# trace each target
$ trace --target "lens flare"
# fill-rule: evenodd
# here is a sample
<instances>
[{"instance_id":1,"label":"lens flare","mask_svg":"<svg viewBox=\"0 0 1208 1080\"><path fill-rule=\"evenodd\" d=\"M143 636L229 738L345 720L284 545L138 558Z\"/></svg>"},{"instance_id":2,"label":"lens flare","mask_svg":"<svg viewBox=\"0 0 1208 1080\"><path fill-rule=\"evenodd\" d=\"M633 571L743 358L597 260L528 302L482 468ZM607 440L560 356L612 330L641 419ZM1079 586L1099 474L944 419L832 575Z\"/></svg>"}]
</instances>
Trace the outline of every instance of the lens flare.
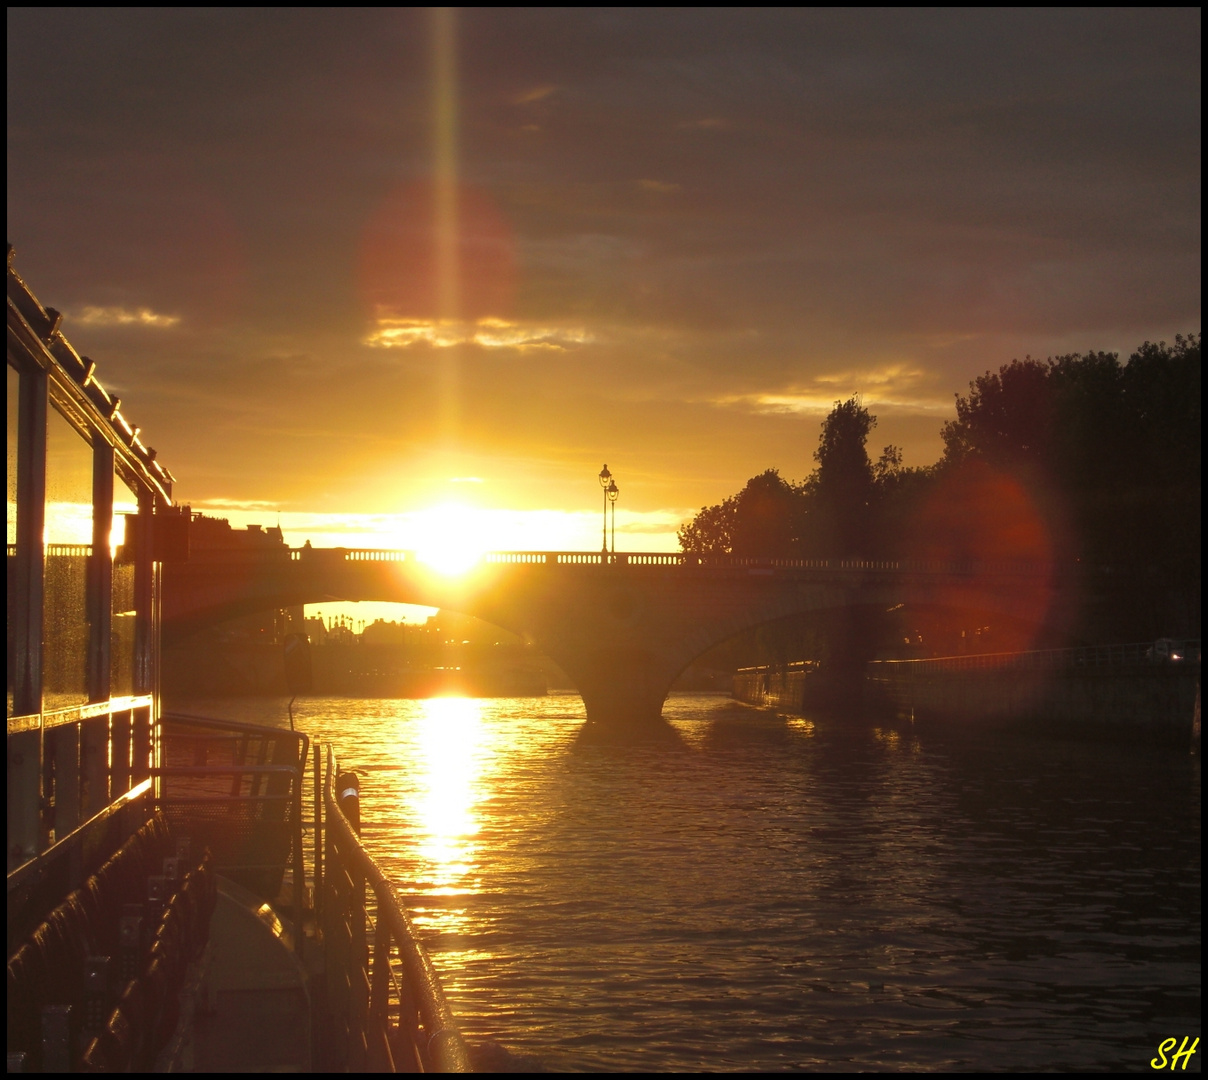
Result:
<instances>
[{"instance_id":1,"label":"lens flare","mask_svg":"<svg viewBox=\"0 0 1208 1080\"><path fill-rule=\"evenodd\" d=\"M1052 570L1054 555L1053 523L1024 482L1016 476L974 460L944 478L913 524L910 558L969 565L969 573L933 587L927 611L916 606L911 613L928 644L942 655L968 651L1006 653L1032 648L1044 624L1050 619L1054 597ZM1005 567L1026 564L1040 571L1021 576L1014 598L1014 615L994 614L993 583L976 571L978 567ZM984 645L981 632L993 625L993 637Z\"/></svg>"}]
</instances>

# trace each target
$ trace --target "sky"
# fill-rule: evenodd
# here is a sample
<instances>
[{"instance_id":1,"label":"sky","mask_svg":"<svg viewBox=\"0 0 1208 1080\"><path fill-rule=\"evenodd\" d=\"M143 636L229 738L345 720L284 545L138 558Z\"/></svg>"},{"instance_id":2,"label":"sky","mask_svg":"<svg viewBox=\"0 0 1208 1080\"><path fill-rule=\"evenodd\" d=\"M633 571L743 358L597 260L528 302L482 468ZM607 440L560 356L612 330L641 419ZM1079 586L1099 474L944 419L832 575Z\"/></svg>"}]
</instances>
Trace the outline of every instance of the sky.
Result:
<instances>
[{"instance_id":1,"label":"sky","mask_svg":"<svg viewBox=\"0 0 1208 1080\"><path fill-rule=\"evenodd\" d=\"M65 312L64 329L177 479L177 499L236 522L281 520L290 543L413 546L434 512L473 526L495 548L598 548L602 497L596 474L606 461L618 484L617 548L666 551L680 522L771 466L792 480L810 473L822 418L834 402L858 393L878 421L869 450L896 443L910 466L938 459L941 427L971 379L1014 358L1099 349L1118 351L1200 329L1200 16L1198 10L951 11L479 10L8 10L8 234L20 272L42 301Z\"/></svg>"}]
</instances>

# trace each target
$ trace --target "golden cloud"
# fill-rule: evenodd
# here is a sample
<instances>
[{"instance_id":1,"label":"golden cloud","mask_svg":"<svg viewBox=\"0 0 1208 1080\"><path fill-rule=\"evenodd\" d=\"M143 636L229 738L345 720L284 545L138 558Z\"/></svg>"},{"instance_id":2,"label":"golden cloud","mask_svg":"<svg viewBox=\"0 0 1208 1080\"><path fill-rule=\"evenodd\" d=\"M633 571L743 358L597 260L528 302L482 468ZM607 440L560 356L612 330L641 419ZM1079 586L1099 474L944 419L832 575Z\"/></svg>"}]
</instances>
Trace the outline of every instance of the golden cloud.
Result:
<instances>
[{"instance_id":1,"label":"golden cloud","mask_svg":"<svg viewBox=\"0 0 1208 1080\"><path fill-rule=\"evenodd\" d=\"M534 87L516 94L511 98L511 102L516 105L521 105L533 103L542 100L555 92L558 87L547 84Z\"/></svg>"},{"instance_id":2,"label":"golden cloud","mask_svg":"<svg viewBox=\"0 0 1208 1080\"><path fill-rule=\"evenodd\" d=\"M378 318L375 329L362 341L368 346L382 348L406 348L420 343L440 348L473 343L484 348L539 349L563 350L567 347L592 343L595 339L584 327L562 327L520 323L494 318L481 319L476 321Z\"/></svg>"},{"instance_id":3,"label":"golden cloud","mask_svg":"<svg viewBox=\"0 0 1208 1080\"><path fill-rule=\"evenodd\" d=\"M141 308L132 311L118 306L87 306L72 316L73 320L87 326L139 325L156 328L172 328L181 322L179 316L156 313L147 308Z\"/></svg>"},{"instance_id":4,"label":"golden cloud","mask_svg":"<svg viewBox=\"0 0 1208 1080\"><path fill-rule=\"evenodd\" d=\"M889 364L870 369L832 372L814 376L809 386L791 386L778 391L723 395L712 399L713 404L726 407L737 407L764 414L828 413L838 399L859 393L866 405L901 409L916 412L939 412L951 409L950 395L936 396L926 384L934 381L934 377L919 369L903 364Z\"/></svg>"}]
</instances>

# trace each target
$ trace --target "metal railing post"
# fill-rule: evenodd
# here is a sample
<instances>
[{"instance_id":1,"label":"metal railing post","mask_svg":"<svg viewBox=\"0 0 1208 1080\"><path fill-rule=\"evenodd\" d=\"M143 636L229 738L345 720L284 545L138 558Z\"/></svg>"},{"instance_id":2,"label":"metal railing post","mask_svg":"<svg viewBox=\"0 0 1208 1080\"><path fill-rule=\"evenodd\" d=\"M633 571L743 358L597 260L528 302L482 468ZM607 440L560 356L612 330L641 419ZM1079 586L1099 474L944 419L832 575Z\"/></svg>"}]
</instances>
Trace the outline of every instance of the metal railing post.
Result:
<instances>
[{"instance_id":1,"label":"metal railing post","mask_svg":"<svg viewBox=\"0 0 1208 1080\"><path fill-rule=\"evenodd\" d=\"M305 754L295 782L293 801L294 829L293 905L295 950L299 958L303 957L305 934L305 884L302 816L302 791L305 772Z\"/></svg>"},{"instance_id":2,"label":"metal railing post","mask_svg":"<svg viewBox=\"0 0 1208 1080\"><path fill-rule=\"evenodd\" d=\"M314 799L314 866L316 917L317 923L322 900L323 868L322 817L323 801L321 783L321 752L319 743L317 739L314 745L313 795Z\"/></svg>"},{"instance_id":3,"label":"metal railing post","mask_svg":"<svg viewBox=\"0 0 1208 1080\"><path fill-rule=\"evenodd\" d=\"M332 883L337 872L332 861L337 852L341 862L339 876L349 893L339 908L339 917L349 919L349 933L340 940L348 943L346 977L335 980L329 939L328 985L336 984L348 995L345 1017L357 1016L358 1030L348 1030L348 1067L356 1069L355 1055L377 1044L377 1035L387 1036L382 1028L370 1034L367 1022L389 1016L390 946L396 943L401 971L399 1022L394 1046L387 1037L386 1048L396 1062L400 1053L407 1059L397 1065L429 1071L471 1071L468 1052L441 989L432 962L419 942L388 878L361 844L349 815L357 803L349 796L338 799L350 774L340 773L340 784L333 785L336 764L330 746L325 784L328 902L332 904L325 918L326 926L335 923L337 893ZM363 942L366 923L364 884L372 886L375 902L375 944L371 985L367 951L354 949L353 927L359 926ZM353 995L372 992L372 1009L354 1010Z\"/></svg>"}]
</instances>

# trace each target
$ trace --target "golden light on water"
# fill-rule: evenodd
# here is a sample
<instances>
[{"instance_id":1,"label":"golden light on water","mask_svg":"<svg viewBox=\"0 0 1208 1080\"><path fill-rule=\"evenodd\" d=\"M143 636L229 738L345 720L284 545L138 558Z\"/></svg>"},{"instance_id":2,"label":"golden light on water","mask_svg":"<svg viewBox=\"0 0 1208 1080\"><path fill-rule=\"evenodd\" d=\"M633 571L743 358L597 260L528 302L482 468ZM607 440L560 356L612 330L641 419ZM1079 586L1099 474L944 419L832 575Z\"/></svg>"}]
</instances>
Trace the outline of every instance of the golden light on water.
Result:
<instances>
[{"instance_id":1,"label":"golden light on water","mask_svg":"<svg viewBox=\"0 0 1208 1080\"><path fill-rule=\"evenodd\" d=\"M874 738L880 743L890 750L897 750L901 743L901 736L896 730L890 729L884 729L880 727L874 727L872 731Z\"/></svg>"},{"instance_id":2,"label":"golden light on water","mask_svg":"<svg viewBox=\"0 0 1208 1080\"><path fill-rule=\"evenodd\" d=\"M417 745L422 773L422 785L419 791L418 817L421 833L418 852L428 865L429 895L456 895L466 891L466 878L474 869L477 836L481 823L476 807L483 795L483 768L491 756L489 733L482 716L482 701L472 698L444 697L424 700L418 720Z\"/></svg>"}]
</instances>

